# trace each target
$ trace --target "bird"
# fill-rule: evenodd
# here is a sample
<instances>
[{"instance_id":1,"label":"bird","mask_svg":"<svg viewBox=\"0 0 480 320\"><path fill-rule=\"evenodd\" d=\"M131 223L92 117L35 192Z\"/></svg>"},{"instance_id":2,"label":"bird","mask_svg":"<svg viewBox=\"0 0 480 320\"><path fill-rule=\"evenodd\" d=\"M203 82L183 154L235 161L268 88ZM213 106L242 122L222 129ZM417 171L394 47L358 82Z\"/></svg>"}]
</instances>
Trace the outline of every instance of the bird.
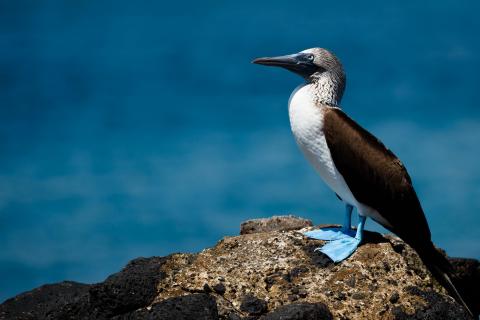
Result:
<instances>
[{"instance_id":1,"label":"bird","mask_svg":"<svg viewBox=\"0 0 480 320\"><path fill-rule=\"evenodd\" d=\"M280 56L256 58L251 63L268 66L281 67L302 77L304 81L294 89L289 99L288 108L291 129L296 142L306 158L327 185L345 205L344 225L340 228L329 228L310 231L304 234L308 237L327 241L323 247L317 249L325 254L335 262L340 262L348 258L356 249L362 241L366 219L370 218L398 236L415 250L430 272L467 311L471 316L472 313L451 280L453 270L451 264L433 245L429 226L408 172L398 157L377 138L348 116L339 106L346 87L346 75L340 60L329 50L317 47L304 50L298 53ZM358 225L355 231L351 227L351 215L355 207L358 214Z\"/></svg>"}]
</instances>

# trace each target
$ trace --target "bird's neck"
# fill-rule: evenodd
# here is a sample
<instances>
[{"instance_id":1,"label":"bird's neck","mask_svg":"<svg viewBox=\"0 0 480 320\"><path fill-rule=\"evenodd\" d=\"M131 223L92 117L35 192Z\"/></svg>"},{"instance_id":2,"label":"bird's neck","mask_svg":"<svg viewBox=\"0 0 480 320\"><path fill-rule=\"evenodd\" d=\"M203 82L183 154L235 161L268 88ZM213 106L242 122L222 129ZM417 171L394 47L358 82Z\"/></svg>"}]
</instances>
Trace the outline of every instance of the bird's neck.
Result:
<instances>
[{"instance_id":1,"label":"bird's neck","mask_svg":"<svg viewBox=\"0 0 480 320\"><path fill-rule=\"evenodd\" d=\"M312 75L309 81L313 90L315 102L327 105L338 107L341 101L345 87L345 77L342 72L342 74L338 74L331 72L322 72L324 73L316 74Z\"/></svg>"}]
</instances>

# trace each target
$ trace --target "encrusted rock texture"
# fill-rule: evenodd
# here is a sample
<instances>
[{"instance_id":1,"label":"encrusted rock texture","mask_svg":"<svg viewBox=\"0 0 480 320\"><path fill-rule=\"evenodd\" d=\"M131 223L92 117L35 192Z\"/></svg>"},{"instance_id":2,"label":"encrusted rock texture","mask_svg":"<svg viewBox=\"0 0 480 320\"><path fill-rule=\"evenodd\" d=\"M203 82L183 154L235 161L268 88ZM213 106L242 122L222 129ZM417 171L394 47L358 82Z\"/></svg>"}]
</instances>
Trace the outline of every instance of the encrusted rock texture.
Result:
<instances>
[{"instance_id":1,"label":"encrusted rock texture","mask_svg":"<svg viewBox=\"0 0 480 320\"><path fill-rule=\"evenodd\" d=\"M323 319L471 319L466 312L432 277L414 251L398 238L367 232L365 241L349 259L335 265L327 256L313 250L325 242L306 238L302 232L312 228L309 220L288 216L268 219L250 220L242 225L242 235L222 239L213 247L196 254L175 254L165 257L141 258L132 261L121 271L107 278L104 282L92 285L69 282L43 286L5 301L0 307L0 319L255 319L268 320ZM480 309L477 291L480 286L480 265L478 260L456 258L451 260L456 270L456 282L477 317Z\"/></svg>"}]
</instances>

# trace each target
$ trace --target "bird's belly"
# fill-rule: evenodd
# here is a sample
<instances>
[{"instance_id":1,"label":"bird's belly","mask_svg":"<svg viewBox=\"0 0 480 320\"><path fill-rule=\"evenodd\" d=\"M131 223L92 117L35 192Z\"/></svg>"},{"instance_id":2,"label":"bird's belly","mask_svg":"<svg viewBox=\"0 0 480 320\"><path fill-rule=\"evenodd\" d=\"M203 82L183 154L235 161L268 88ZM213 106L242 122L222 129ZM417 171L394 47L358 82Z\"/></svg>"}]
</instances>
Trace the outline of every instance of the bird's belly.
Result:
<instances>
[{"instance_id":1,"label":"bird's belly","mask_svg":"<svg viewBox=\"0 0 480 320\"><path fill-rule=\"evenodd\" d=\"M328 186L346 202L352 205L357 204L345 181L335 166L323 132L323 115L324 111L323 107L315 104L311 89L308 85L298 86L291 96L289 103L289 115L292 132L298 145L305 156Z\"/></svg>"},{"instance_id":2,"label":"bird's belly","mask_svg":"<svg viewBox=\"0 0 480 320\"><path fill-rule=\"evenodd\" d=\"M306 140L302 134L298 135L294 133L295 139L301 150L304 155L322 179L336 194L342 198L342 200L352 205L356 206L357 202L351 192L343 177L336 168L327 145L324 135L318 134L313 138Z\"/></svg>"}]
</instances>

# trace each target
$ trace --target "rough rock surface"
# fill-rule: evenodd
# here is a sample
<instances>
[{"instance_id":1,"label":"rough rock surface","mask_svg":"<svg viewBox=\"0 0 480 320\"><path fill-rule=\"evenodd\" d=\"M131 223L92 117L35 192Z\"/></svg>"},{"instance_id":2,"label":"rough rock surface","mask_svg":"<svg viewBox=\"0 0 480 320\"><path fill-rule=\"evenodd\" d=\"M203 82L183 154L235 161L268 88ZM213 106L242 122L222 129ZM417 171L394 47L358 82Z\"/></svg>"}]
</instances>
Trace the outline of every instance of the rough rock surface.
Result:
<instances>
[{"instance_id":1,"label":"rough rock surface","mask_svg":"<svg viewBox=\"0 0 480 320\"><path fill-rule=\"evenodd\" d=\"M270 218L253 219L245 221L241 224L240 235L249 234L262 232L277 231L284 231L300 229L306 227L314 226L313 225L312 221L307 219L302 218L291 215L286 216L274 216Z\"/></svg>"},{"instance_id":2,"label":"rough rock surface","mask_svg":"<svg viewBox=\"0 0 480 320\"><path fill-rule=\"evenodd\" d=\"M275 222L263 220L259 223L250 221L250 225L269 225L267 228L253 227L245 235L224 238L213 247L196 254L174 254L166 257L140 258L132 261L120 272L109 277L103 283L88 285L69 282L43 286L5 301L0 307L0 319L242 319L283 320L304 319L470 319L464 309L446 294L445 290L434 281L414 251L398 238L367 232L365 243L348 259L336 265L325 256L313 250L324 242L305 238L298 230L292 230L296 222L302 228L306 220L292 221L293 217L287 217L283 223L281 217L274 217ZM452 259L457 272L457 281L478 316L479 302L475 291L479 286L480 267L477 259ZM271 226L277 224L279 231Z\"/></svg>"}]
</instances>

